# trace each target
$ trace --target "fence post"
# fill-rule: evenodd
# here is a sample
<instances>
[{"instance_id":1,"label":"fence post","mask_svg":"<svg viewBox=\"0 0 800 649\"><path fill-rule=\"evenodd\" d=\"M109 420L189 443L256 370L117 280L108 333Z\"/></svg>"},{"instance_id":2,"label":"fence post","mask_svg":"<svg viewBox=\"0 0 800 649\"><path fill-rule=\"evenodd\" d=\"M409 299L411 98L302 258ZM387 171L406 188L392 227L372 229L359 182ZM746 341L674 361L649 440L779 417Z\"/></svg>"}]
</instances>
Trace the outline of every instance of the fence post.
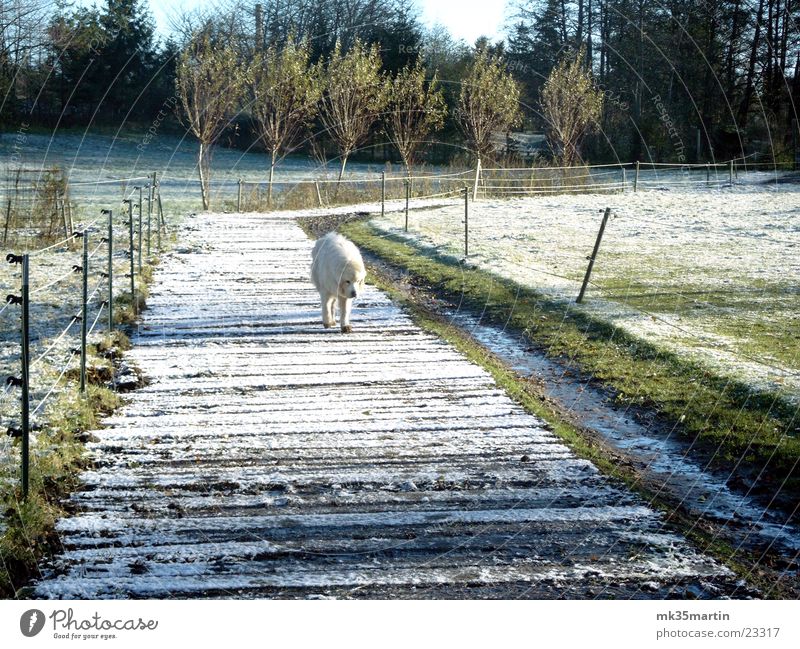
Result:
<instances>
[{"instance_id":1,"label":"fence post","mask_svg":"<svg viewBox=\"0 0 800 649\"><path fill-rule=\"evenodd\" d=\"M143 188L140 186L136 188L139 192L138 205L138 270L141 275L142 269L142 240L143 230L142 223L143 225L142 204L142 194Z\"/></svg>"},{"instance_id":2,"label":"fence post","mask_svg":"<svg viewBox=\"0 0 800 649\"><path fill-rule=\"evenodd\" d=\"M729 160L729 184L732 188L733 184L733 160Z\"/></svg>"},{"instance_id":3,"label":"fence post","mask_svg":"<svg viewBox=\"0 0 800 649\"><path fill-rule=\"evenodd\" d=\"M406 197L405 204L405 232L408 232L409 204L410 200L410 184L408 180L405 180L405 199Z\"/></svg>"},{"instance_id":4,"label":"fence post","mask_svg":"<svg viewBox=\"0 0 800 649\"><path fill-rule=\"evenodd\" d=\"M107 254L108 258L107 263L108 295L108 331L110 334L113 330L113 214L112 210L102 210L102 213L108 215L108 227L107 236L108 250Z\"/></svg>"},{"instance_id":5,"label":"fence post","mask_svg":"<svg viewBox=\"0 0 800 649\"><path fill-rule=\"evenodd\" d=\"M469 226L468 220L469 216L469 188L465 186L463 190L464 194L464 227L465 225L464 234L464 259L466 260L468 256L469 252L468 242Z\"/></svg>"},{"instance_id":6,"label":"fence post","mask_svg":"<svg viewBox=\"0 0 800 649\"><path fill-rule=\"evenodd\" d=\"M592 254L589 260L589 264L584 278L580 292L576 300L577 303L581 303L590 278L595 260L597 256L603 235L608 219L611 213L611 208L605 208L603 217Z\"/></svg>"},{"instance_id":7,"label":"fence post","mask_svg":"<svg viewBox=\"0 0 800 649\"><path fill-rule=\"evenodd\" d=\"M624 194L626 190L627 179L626 181L626 170L623 166L622 169L622 190Z\"/></svg>"},{"instance_id":8,"label":"fence post","mask_svg":"<svg viewBox=\"0 0 800 649\"><path fill-rule=\"evenodd\" d=\"M473 200L477 200L477 195L482 166L480 157L478 158L474 182L473 195Z\"/></svg>"},{"instance_id":9,"label":"fence post","mask_svg":"<svg viewBox=\"0 0 800 649\"><path fill-rule=\"evenodd\" d=\"M243 183L242 179L238 180L237 204L237 212L242 212L242 196L243 186L242 188Z\"/></svg>"},{"instance_id":10,"label":"fence post","mask_svg":"<svg viewBox=\"0 0 800 649\"><path fill-rule=\"evenodd\" d=\"M166 225L163 213L163 207L160 194L160 183L157 188L157 192L158 216L159 225L157 229L158 231L158 246L160 251L162 246L161 237L161 232L163 227L165 234L166 232Z\"/></svg>"},{"instance_id":11,"label":"fence post","mask_svg":"<svg viewBox=\"0 0 800 649\"><path fill-rule=\"evenodd\" d=\"M63 196L59 198L61 214L64 230L64 234L65 238L69 238L71 233L67 219L65 204L65 200Z\"/></svg>"},{"instance_id":12,"label":"fence post","mask_svg":"<svg viewBox=\"0 0 800 649\"><path fill-rule=\"evenodd\" d=\"M21 386L21 425L20 429L9 428L8 434L13 437L20 437L22 442L21 459L23 500L27 499L29 491L29 442L30 426L29 393L29 369L30 365L29 346L30 313L29 308L29 258L28 254L18 255L9 254L5 257L10 264L22 264L22 271L21 294L19 298L10 294L6 299L8 303L19 303L22 311L21 318L21 378L8 377L7 384Z\"/></svg>"},{"instance_id":13,"label":"fence post","mask_svg":"<svg viewBox=\"0 0 800 649\"><path fill-rule=\"evenodd\" d=\"M153 192L151 183L148 183L147 187L148 189L148 204L147 227L147 250L148 264L152 254L151 251L151 242L152 234L151 230L152 208L152 194Z\"/></svg>"},{"instance_id":14,"label":"fence post","mask_svg":"<svg viewBox=\"0 0 800 649\"><path fill-rule=\"evenodd\" d=\"M83 244L82 267L82 300L81 323L81 347L80 370L80 392L85 395L86 389L86 364L88 315L87 311L88 305L88 276L89 266L88 249L89 231L84 229L82 235Z\"/></svg>"},{"instance_id":15,"label":"fence post","mask_svg":"<svg viewBox=\"0 0 800 649\"><path fill-rule=\"evenodd\" d=\"M126 199L125 201L128 205L129 245L130 267L130 287L132 307L133 313L136 314L137 310L135 286L135 272L134 239L133 207L133 203L132 199Z\"/></svg>"},{"instance_id":16,"label":"fence post","mask_svg":"<svg viewBox=\"0 0 800 649\"><path fill-rule=\"evenodd\" d=\"M636 160L635 167L635 175L633 189L634 193L636 193L638 189L639 173L640 166L640 162Z\"/></svg>"},{"instance_id":17,"label":"fence post","mask_svg":"<svg viewBox=\"0 0 800 649\"><path fill-rule=\"evenodd\" d=\"M381 171L381 217L385 217L385 206L386 186L386 182L385 171Z\"/></svg>"},{"instance_id":18,"label":"fence post","mask_svg":"<svg viewBox=\"0 0 800 649\"><path fill-rule=\"evenodd\" d=\"M707 177L706 180L708 186L710 183L710 166L707 162L706 165L706 175Z\"/></svg>"},{"instance_id":19,"label":"fence post","mask_svg":"<svg viewBox=\"0 0 800 649\"><path fill-rule=\"evenodd\" d=\"M316 179L314 182L316 191L317 194L319 207L323 207L323 203L320 188L319 183Z\"/></svg>"}]
</instances>

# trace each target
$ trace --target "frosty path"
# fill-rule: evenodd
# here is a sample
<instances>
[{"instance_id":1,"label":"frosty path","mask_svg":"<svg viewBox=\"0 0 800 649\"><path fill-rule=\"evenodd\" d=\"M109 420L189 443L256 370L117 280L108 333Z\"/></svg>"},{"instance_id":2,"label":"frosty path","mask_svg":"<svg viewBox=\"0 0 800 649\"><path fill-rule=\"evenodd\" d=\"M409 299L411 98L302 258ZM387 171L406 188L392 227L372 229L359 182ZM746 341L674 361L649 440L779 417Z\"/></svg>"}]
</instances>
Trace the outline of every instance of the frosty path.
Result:
<instances>
[{"instance_id":1,"label":"frosty path","mask_svg":"<svg viewBox=\"0 0 800 649\"><path fill-rule=\"evenodd\" d=\"M261 215L203 215L195 218L179 249L160 267L140 332L129 355L143 370L151 384L127 396L127 404L91 444L97 466L83 475L84 488L72 497L78 513L58 524L64 551L45 571L35 590L38 597L609 597L718 596L733 591L733 576L661 526L663 517L574 455L548 430L496 388L490 376L435 337L423 332L381 293L370 286L354 310L352 335L321 328L317 294L308 279L311 243L293 220Z\"/></svg>"}]
</instances>

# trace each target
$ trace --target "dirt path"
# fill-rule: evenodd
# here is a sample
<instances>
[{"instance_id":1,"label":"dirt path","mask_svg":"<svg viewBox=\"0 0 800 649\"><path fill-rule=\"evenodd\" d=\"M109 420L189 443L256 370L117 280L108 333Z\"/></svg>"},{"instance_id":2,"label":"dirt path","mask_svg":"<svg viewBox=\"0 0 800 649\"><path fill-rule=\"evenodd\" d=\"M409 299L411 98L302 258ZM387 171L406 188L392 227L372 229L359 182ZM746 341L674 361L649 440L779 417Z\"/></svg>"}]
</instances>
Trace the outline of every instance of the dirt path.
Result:
<instances>
[{"instance_id":1,"label":"dirt path","mask_svg":"<svg viewBox=\"0 0 800 649\"><path fill-rule=\"evenodd\" d=\"M142 367L151 384L131 395L127 405L96 434L94 470L83 474L84 489L72 497L77 514L58 523L64 548L35 587L37 597L682 597L744 596L732 574L663 526L663 517L572 453L542 424L497 389L490 376L438 339L422 331L381 293L370 287L354 312L354 334L344 335L321 328L316 294L307 277L311 244L294 221L261 215L207 215L198 217L183 238L186 244L162 265L130 358Z\"/></svg>"}]
</instances>

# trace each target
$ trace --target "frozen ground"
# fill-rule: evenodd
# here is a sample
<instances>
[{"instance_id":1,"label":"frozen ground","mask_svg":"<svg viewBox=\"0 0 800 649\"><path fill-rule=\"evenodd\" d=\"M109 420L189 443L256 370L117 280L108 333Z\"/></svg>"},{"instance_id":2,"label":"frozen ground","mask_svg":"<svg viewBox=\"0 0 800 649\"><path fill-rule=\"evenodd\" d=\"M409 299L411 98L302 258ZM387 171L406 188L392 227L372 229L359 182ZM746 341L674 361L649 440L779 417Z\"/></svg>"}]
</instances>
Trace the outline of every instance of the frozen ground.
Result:
<instances>
[{"instance_id":1,"label":"frozen ground","mask_svg":"<svg viewBox=\"0 0 800 649\"><path fill-rule=\"evenodd\" d=\"M704 183L687 189L666 185L635 193L564 195L509 199L481 199L470 205L470 262L574 305L605 207L611 207L615 216L608 224L584 304L570 307L587 310L657 344L752 385L774 390L800 405L800 185L770 182L776 176L766 173L749 175L733 188L706 188ZM393 214L372 221L384 232L413 240L442 254L463 258L463 202L446 207L412 212L408 235L403 232L401 215Z\"/></svg>"},{"instance_id":2,"label":"frozen ground","mask_svg":"<svg viewBox=\"0 0 800 649\"><path fill-rule=\"evenodd\" d=\"M311 244L292 220L278 216L209 214L196 217L160 271L131 356L152 382L135 393L90 446L96 463L72 498L78 513L58 525L64 550L45 571L35 590L38 597L580 597L718 597L744 593L728 571L664 527L663 516L572 454L544 424L513 403L481 368L472 365L441 340L420 330L381 292L369 287L355 311L353 335L321 328L317 295L307 279Z\"/></svg>"},{"instance_id":3,"label":"frozen ground","mask_svg":"<svg viewBox=\"0 0 800 649\"><path fill-rule=\"evenodd\" d=\"M183 212L197 211L201 208L197 167L197 143L191 138L181 138L174 135L160 134L148 141L142 134L124 132L117 135L60 131L57 137L39 133L26 133L21 138L15 133L0 134L0 185L10 184L12 170L18 167L42 169L58 166L69 176L71 197L80 208L120 199L133 183L119 182L119 179L138 178L157 172L165 194L171 197L171 207L175 208L177 202ZM234 204L237 196L239 179L251 182L264 182L268 175L268 159L263 153L215 147L212 163L212 200L220 209ZM289 156L277 166L275 183L289 183L275 190L292 189L297 181L312 179L334 179L339 171L335 159L323 168L312 159L304 156ZM376 179L385 165L349 162L346 177L351 180Z\"/></svg>"}]
</instances>

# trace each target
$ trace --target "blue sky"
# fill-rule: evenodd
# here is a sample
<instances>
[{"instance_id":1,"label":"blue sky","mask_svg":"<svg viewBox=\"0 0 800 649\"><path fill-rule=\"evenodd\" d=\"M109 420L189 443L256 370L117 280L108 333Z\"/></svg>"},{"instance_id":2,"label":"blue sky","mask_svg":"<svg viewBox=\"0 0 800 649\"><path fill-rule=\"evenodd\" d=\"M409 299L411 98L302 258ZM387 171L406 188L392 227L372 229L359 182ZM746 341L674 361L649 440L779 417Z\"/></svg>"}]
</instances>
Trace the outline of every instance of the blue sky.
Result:
<instances>
[{"instance_id":1,"label":"blue sky","mask_svg":"<svg viewBox=\"0 0 800 649\"><path fill-rule=\"evenodd\" d=\"M446 26L454 37L462 38L470 44L483 34L493 39L499 38L502 27L506 2L502 0L416 0L424 24L431 25L438 22ZM169 29L169 17L175 15L181 10L188 10L206 3L201 0L149 0L150 8L155 18L160 32L165 35ZM84 0L85 4L97 4L103 0Z\"/></svg>"}]
</instances>

